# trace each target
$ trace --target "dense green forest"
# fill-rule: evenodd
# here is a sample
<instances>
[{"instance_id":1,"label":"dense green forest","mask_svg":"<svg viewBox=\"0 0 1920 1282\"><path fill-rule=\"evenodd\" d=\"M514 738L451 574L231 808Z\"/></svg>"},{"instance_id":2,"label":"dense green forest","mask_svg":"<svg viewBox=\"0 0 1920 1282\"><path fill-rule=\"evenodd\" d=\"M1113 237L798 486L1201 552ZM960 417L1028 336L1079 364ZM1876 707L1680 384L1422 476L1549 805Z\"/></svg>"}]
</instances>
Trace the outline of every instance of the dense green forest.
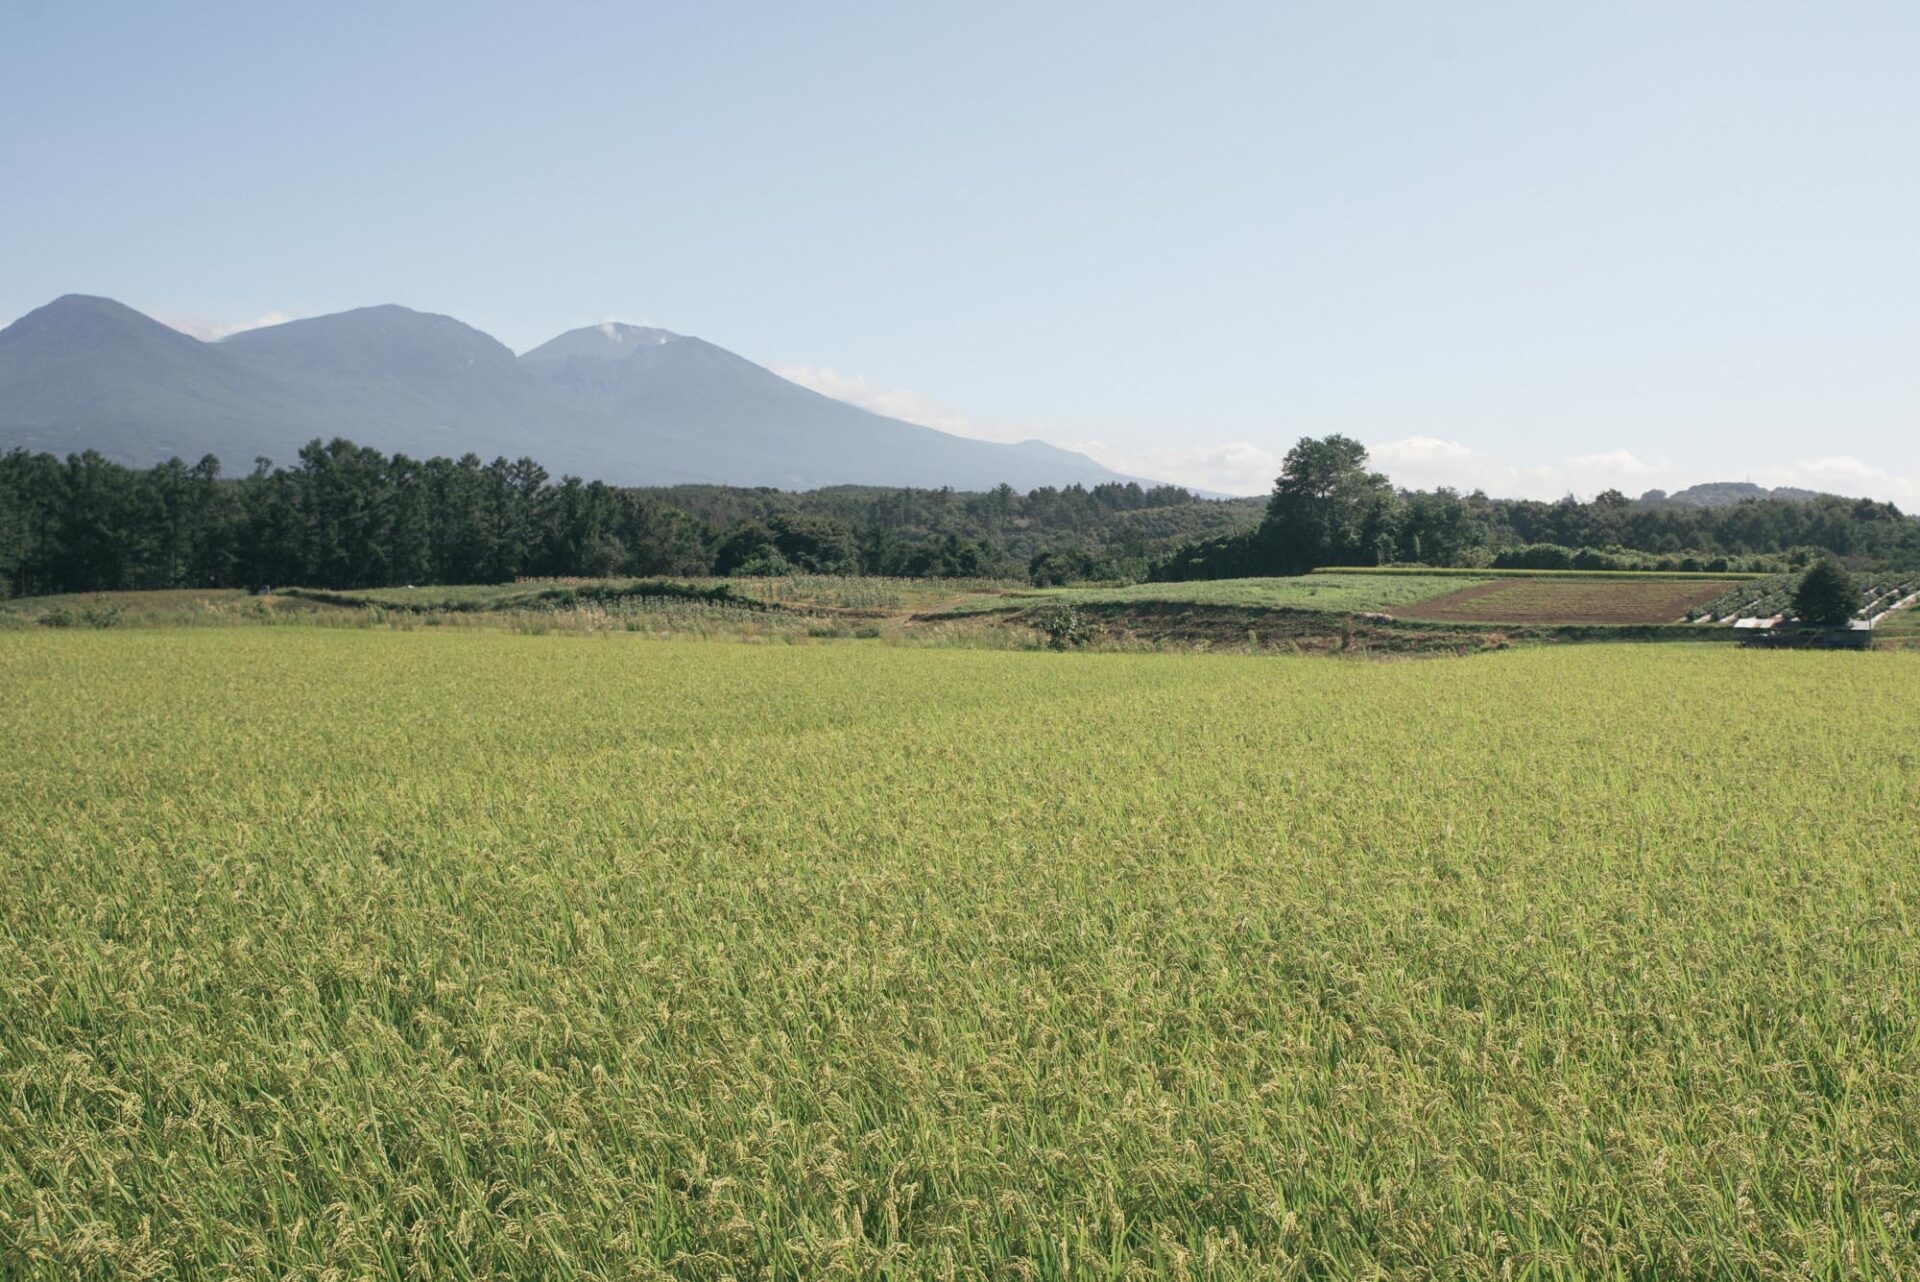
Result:
<instances>
[{"instance_id":1,"label":"dense green forest","mask_svg":"<svg viewBox=\"0 0 1920 1282\"><path fill-rule=\"evenodd\" d=\"M394 457L341 440L307 445L294 464L227 478L214 458L130 470L90 452L64 458L16 450L0 456L0 587L15 595L101 590L302 584L329 588L504 581L519 577L808 573L1026 577L1042 583L1294 573L1318 565L1393 563L1531 568L1780 569L1828 552L1857 564L1920 561L1920 524L1889 504L1827 496L1696 509L1637 503L1619 494L1548 503L1398 490L1367 468L1364 446L1333 436L1295 446L1269 500L1206 500L1178 487L1129 484L977 492L842 487L803 492L706 486L627 489L549 475L532 461Z\"/></svg>"},{"instance_id":2,"label":"dense green forest","mask_svg":"<svg viewBox=\"0 0 1920 1282\"><path fill-rule=\"evenodd\" d=\"M291 467L258 466L248 476L226 479L216 459L129 470L90 452L61 458L17 450L0 456L0 583L15 595L102 590L299 584L334 588L506 581L519 577L816 573L1023 577L1033 572L1073 579L1137 579L1184 541L1251 527L1260 519L1259 501L1207 502L1182 489L1125 484L976 493L846 487L800 493L708 486L628 490L566 477L556 482L532 460L412 459L336 441L307 445Z\"/></svg>"}]
</instances>

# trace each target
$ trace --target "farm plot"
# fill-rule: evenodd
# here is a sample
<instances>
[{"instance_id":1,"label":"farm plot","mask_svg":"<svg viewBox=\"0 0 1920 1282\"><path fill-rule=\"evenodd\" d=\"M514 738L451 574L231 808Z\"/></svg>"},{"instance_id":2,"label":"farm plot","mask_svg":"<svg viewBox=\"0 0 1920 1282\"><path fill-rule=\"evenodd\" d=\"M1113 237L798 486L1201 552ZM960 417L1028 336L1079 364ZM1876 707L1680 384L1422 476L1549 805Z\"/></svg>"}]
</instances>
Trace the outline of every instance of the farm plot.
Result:
<instances>
[{"instance_id":1,"label":"farm plot","mask_svg":"<svg viewBox=\"0 0 1920 1282\"><path fill-rule=\"evenodd\" d=\"M1882 617L1876 626L1876 634L1884 638L1895 639L1909 645L1920 643L1920 602L1902 607Z\"/></svg>"},{"instance_id":2,"label":"farm plot","mask_svg":"<svg viewBox=\"0 0 1920 1282\"><path fill-rule=\"evenodd\" d=\"M1278 609L1337 614L1386 611L1448 593L1480 580L1438 574L1380 575L1333 570L1302 575L1179 582L1153 582L1103 588L1039 588L1014 591L999 597L982 597L954 606L953 613L1003 608L1056 598L1078 605L1118 605L1224 607L1234 609Z\"/></svg>"},{"instance_id":3,"label":"farm plot","mask_svg":"<svg viewBox=\"0 0 1920 1282\"><path fill-rule=\"evenodd\" d=\"M1744 619L1790 618L1793 614L1792 600L1802 574L1793 571L1730 585L1725 593L1691 608L1689 615L1700 620L1732 621ZM1874 621L1906 612L1899 608L1920 590L1920 569L1880 569L1855 576L1862 593L1862 604L1854 617Z\"/></svg>"},{"instance_id":4,"label":"farm plot","mask_svg":"<svg viewBox=\"0 0 1920 1282\"><path fill-rule=\"evenodd\" d=\"M1703 603L1723 596L1736 585L1719 580L1635 579L1591 579L1546 577L1496 580L1410 606L1395 612L1407 618L1439 621L1526 624L1657 624L1677 622Z\"/></svg>"}]
</instances>

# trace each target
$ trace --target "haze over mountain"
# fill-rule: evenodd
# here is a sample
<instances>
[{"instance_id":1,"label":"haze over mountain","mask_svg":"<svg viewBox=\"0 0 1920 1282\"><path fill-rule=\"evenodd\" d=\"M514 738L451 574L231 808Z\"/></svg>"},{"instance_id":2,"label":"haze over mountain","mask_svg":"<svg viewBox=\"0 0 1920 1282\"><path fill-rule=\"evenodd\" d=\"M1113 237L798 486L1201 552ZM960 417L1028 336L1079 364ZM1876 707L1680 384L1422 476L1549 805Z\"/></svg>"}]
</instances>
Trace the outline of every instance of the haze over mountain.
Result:
<instances>
[{"instance_id":1,"label":"haze over mountain","mask_svg":"<svg viewBox=\"0 0 1920 1282\"><path fill-rule=\"evenodd\" d=\"M1085 456L1035 441L1012 445L976 440L882 416L808 390L705 340L639 326L606 324L569 331L518 357L497 340L452 318L386 305L268 326L208 344L109 299L69 294L0 329L0 445L63 454L89 448L133 466L215 454L229 472L244 471L261 455L285 463L311 438L341 436L391 453L533 457L549 470L622 484L709 482L799 489L844 483L985 490L1004 481L1018 489L1127 479Z\"/></svg>"}]
</instances>

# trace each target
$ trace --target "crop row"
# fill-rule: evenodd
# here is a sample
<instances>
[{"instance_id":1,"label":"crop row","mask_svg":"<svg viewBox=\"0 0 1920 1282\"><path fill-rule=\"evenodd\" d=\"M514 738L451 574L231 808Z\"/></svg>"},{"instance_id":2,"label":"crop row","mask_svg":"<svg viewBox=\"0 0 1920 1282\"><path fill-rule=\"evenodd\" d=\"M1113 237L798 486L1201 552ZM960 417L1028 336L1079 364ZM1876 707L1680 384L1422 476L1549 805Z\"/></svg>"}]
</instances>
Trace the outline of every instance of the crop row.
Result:
<instances>
[{"instance_id":1,"label":"crop row","mask_svg":"<svg viewBox=\"0 0 1920 1282\"><path fill-rule=\"evenodd\" d=\"M1793 598L1800 579L1799 573L1782 573L1740 583L1722 595L1689 611L1688 620L1726 622L1748 619L1791 618ZM1861 590L1862 604L1853 617L1872 620L1920 590L1920 568L1873 571L1855 577Z\"/></svg>"}]
</instances>

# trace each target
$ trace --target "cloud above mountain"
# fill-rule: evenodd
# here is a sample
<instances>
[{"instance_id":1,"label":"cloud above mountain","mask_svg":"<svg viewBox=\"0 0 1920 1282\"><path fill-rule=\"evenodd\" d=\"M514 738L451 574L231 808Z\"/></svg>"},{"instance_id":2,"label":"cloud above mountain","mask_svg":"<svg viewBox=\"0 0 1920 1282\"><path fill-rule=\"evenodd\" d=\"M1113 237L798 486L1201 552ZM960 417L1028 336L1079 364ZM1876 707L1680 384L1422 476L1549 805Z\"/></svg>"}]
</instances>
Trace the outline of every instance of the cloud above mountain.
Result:
<instances>
[{"instance_id":1,"label":"cloud above mountain","mask_svg":"<svg viewBox=\"0 0 1920 1282\"><path fill-rule=\"evenodd\" d=\"M156 313L153 318L173 329L205 342L215 342L235 334L286 323L294 319L294 315L279 311L271 311L253 319L234 322L223 322L204 317L174 313Z\"/></svg>"},{"instance_id":2,"label":"cloud above mountain","mask_svg":"<svg viewBox=\"0 0 1920 1282\"><path fill-rule=\"evenodd\" d=\"M800 364L773 367L781 377L816 392L885 416L983 440L1013 443L1035 437L1032 427L992 422L948 407L929 397L907 389L882 387L863 374L844 374L831 367Z\"/></svg>"}]
</instances>

